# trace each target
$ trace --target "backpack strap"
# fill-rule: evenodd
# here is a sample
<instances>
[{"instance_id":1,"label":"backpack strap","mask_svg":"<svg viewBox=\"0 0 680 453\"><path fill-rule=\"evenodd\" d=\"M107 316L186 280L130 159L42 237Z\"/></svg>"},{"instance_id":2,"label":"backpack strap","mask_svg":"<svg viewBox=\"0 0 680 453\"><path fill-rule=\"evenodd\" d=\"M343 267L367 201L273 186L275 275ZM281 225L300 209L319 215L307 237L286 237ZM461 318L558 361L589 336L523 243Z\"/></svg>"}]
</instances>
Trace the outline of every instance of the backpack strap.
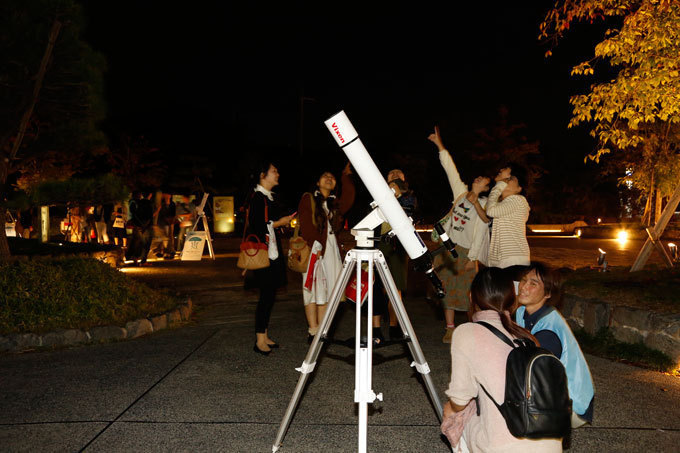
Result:
<instances>
[{"instance_id":1,"label":"backpack strap","mask_svg":"<svg viewBox=\"0 0 680 453\"><path fill-rule=\"evenodd\" d=\"M494 335L507 344L511 347L514 348L516 347L514 343L506 336L499 330L493 326L483 321L477 321L476 324L479 324L485 327L493 333Z\"/></svg>"},{"instance_id":2,"label":"backpack strap","mask_svg":"<svg viewBox=\"0 0 680 453\"><path fill-rule=\"evenodd\" d=\"M483 321L477 321L476 324L479 324L485 327L501 340L513 348L515 348L515 346L510 339L506 336L499 330L493 326ZM480 382L480 385L482 389L502 414L503 414L501 407L490 394Z\"/></svg>"}]
</instances>

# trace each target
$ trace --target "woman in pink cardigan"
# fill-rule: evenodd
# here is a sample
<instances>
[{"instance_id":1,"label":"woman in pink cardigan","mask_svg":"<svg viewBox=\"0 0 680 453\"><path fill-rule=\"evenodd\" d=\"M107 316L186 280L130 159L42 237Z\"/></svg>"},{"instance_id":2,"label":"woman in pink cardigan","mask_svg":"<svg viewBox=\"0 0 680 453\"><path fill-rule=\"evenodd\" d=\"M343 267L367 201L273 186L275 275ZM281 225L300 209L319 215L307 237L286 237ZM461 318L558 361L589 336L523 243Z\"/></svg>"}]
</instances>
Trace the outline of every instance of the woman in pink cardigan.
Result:
<instances>
[{"instance_id":1,"label":"woman in pink cardigan","mask_svg":"<svg viewBox=\"0 0 680 453\"><path fill-rule=\"evenodd\" d=\"M475 323L464 323L454 330L451 345L452 368L450 384L446 392L449 400L444 407L444 421L442 428L457 452L518 452L562 452L561 439L547 439L535 440L514 438L510 433L503 417L495 405L481 389L482 384L496 401L504 401L506 360L511 348L483 326ZM512 319L510 313L515 301L514 284L503 270L496 268L484 268L474 277L470 292L470 314L473 321L484 321L494 326L508 337L536 340L527 330L518 326ZM481 414L477 417L477 403Z\"/></svg>"}]
</instances>

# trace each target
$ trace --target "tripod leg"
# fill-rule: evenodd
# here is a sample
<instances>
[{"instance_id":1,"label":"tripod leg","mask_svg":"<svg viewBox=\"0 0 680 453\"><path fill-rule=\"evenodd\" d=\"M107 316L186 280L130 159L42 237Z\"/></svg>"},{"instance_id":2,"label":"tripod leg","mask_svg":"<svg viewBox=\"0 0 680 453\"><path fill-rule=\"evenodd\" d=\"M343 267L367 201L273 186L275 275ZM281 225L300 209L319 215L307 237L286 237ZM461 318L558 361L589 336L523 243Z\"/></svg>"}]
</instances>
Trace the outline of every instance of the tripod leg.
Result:
<instances>
[{"instance_id":1,"label":"tripod leg","mask_svg":"<svg viewBox=\"0 0 680 453\"><path fill-rule=\"evenodd\" d=\"M295 369L301 373L295 389L280 425L275 441L272 447L272 452L277 452L280 447L286 432L290 424L309 376L313 371L322 345L321 338L326 336L336 312L343 292L350 278L356 262L355 256L352 252L348 252L340 275L336 282L332 291L330 301L320 327L309 349L301 367Z\"/></svg>"},{"instance_id":2,"label":"tripod leg","mask_svg":"<svg viewBox=\"0 0 680 453\"><path fill-rule=\"evenodd\" d=\"M431 400L435 408L440 421L442 421L443 411L441 400L439 398L430 375L430 370L418 341L395 284L384 257L381 252L376 261L376 267L385 287L387 294L396 314L401 327L408 337L409 348L414 361L412 364L421 375L424 381Z\"/></svg>"}]
</instances>

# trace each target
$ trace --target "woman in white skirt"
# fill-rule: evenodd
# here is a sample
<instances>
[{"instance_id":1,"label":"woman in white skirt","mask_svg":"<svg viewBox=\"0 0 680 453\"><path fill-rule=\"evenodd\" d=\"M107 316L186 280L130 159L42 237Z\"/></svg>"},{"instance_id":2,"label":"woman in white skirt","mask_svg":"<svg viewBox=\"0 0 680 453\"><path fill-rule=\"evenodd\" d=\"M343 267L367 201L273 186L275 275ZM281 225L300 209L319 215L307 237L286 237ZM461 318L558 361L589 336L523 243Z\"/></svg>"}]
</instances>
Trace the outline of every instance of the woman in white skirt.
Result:
<instances>
[{"instance_id":1,"label":"woman in white skirt","mask_svg":"<svg viewBox=\"0 0 680 453\"><path fill-rule=\"evenodd\" d=\"M297 208L300 225L300 233L311 249L311 253L307 272L302 274L303 297L306 317L308 322L308 342L316 335L334 284L342 269L341 257L336 234L343 228L344 216L354 203L355 189L351 176L351 170L349 162L342 172L341 187L342 191L339 196L335 196L336 180L331 172L323 172L316 183L317 189L312 193L304 193Z\"/></svg>"}]
</instances>

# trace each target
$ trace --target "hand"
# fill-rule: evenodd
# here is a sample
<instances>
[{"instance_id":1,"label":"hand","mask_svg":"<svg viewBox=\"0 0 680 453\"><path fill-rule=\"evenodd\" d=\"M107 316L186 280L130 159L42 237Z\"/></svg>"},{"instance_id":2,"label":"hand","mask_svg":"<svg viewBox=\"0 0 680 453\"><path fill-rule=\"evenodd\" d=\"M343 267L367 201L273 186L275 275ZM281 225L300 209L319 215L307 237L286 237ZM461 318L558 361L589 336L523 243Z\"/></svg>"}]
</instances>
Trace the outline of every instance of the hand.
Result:
<instances>
[{"instance_id":1,"label":"hand","mask_svg":"<svg viewBox=\"0 0 680 453\"><path fill-rule=\"evenodd\" d=\"M511 170L510 166L505 168L501 169L495 178L495 182L503 181L507 182L511 176Z\"/></svg>"},{"instance_id":2,"label":"hand","mask_svg":"<svg viewBox=\"0 0 680 453\"><path fill-rule=\"evenodd\" d=\"M275 222L274 223L274 227L280 227L288 225L292 220L294 217L294 215L288 215L290 216L285 216L279 219Z\"/></svg>"},{"instance_id":3,"label":"hand","mask_svg":"<svg viewBox=\"0 0 680 453\"><path fill-rule=\"evenodd\" d=\"M352 174L351 165L349 161L344 168L342 172L342 175L347 175Z\"/></svg>"},{"instance_id":4,"label":"hand","mask_svg":"<svg viewBox=\"0 0 680 453\"><path fill-rule=\"evenodd\" d=\"M450 401L447 401L443 408L443 418L446 418L454 414L453 408L451 406Z\"/></svg>"},{"instance_id":5,"label":"hand","mask_svg":"<svg viewBox=\"0 0 680 453\"><path fill-rule=\"evenodd\" d=\"M464 269L465 271L469 271L475 269L476 269L476 261L472 260L468 260L465 264Z\"/></svg>"},{"instance_id":6,"label":"hand","mask_svg":"<svg viewBox=\"0 0 680 453\"><path fill-rule=\"evenodd\" d=\"M440 131L438 126L434 126L434 133L430 134L427 138L436 145L440 151L444 149L446 149L445 148L441 139Z\"/></svg>"}]
</instances>

